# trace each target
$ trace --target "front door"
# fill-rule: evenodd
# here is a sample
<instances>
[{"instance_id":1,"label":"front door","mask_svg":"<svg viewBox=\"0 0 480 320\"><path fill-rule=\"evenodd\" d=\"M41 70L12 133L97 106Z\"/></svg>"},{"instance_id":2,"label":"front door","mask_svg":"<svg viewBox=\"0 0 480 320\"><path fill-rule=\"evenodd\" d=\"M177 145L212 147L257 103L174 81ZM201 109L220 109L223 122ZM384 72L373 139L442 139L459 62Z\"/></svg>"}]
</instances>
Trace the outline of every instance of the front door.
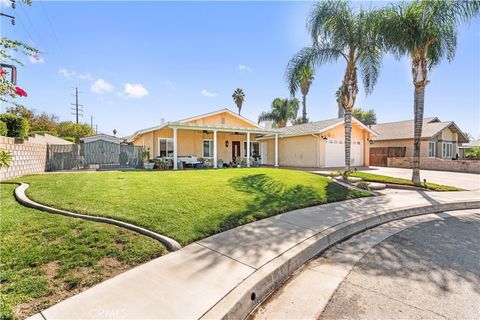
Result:
<instances>
[{"instance_id":1,"label":"front door","mask_svg":"<svg viewBox=\"0 0 480 320\"><path fill-rule=\"evenodd\" d=\"M235 161L238 156L239 158L241 153L240 148L240 141L232 141L232 161Z\"/></svg>"}]
</instances>

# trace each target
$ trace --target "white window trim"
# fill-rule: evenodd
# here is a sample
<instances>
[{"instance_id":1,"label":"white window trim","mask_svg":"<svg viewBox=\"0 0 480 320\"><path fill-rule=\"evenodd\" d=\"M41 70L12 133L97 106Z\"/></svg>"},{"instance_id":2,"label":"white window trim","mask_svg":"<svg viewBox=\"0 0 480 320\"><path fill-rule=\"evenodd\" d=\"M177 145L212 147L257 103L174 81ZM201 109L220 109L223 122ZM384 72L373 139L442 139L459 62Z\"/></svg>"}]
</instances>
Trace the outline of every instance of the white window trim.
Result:
<instances>
[{"instance_id":1,"label":"white window trim","mask_svg":"<svg viewBox=\"0 0 480 320\"><path fill-rule=\"evenodd\" d=\"M166 140L166 141L171 143L172 149L172 156L166 156L163 158L169 159L173 159L173 154L174 148L173 143L174 145L174 139L172 138L163 137L159 137L157 141L158 150L157 151L157 156L160 157L160 141L162 140ZM166 144L167 148L167 155L168 153L168 143Z\"/></svg>"},{"instance_id":2,"label":"white window trim","mask_svg":"<svg viewBox=\"0 0 480 320\"><path fill-rule=\"evenodd\" d=\"M451 142L442 142L442 158L445 159L452 159L453 157L453 143ZM450 156L448 156L447 151L448 151L447 146L448 145L452 146L451 147L450 149L451 153Z\"/></svg>"},{"instance_id":3,"label":"white window trim","mask_svg":"<svg viewBox=\"0 0 480 320\"><path fill-rule=\"evenodd\" d=\"M247 152L245 148L247 140L243 140L241 146L241 156L242 158L246 158L246 152ZM256 143L259 145L259 157L261 154L261 145L260 141L250 141L251 144ZM250 149L251 153L253 150L252 146Z\"/></svg>"},{"instance_id":4,"label":"white window trim","mask_svg":"<svg viewBox=\"0 0 480 320\"><path fill-rule=\"evenodd\" d=\"M214 155L215 150L213 150L214 146L214 140L212 139L203 139L202 142L202 147L201 145L202 151L202 158L208 159L212 159L214 158L213 153ZM206 141L210 141L212 145L212 156L207 157L206 155L205 157L204 150L205 152L204 147L204 142Z\"/></svg>"},{"instance_id":5,"label":"white window trim","mask_svg":"<svg viewBox=\"0 0 480 320\"><path fill-rule=\"evenodd\" d=\"M428 157L435 158L436 156L436 142L432 141L429 141L428 150ZM430 144L433 144L433 155L430 155Z\"/></svg>"}]
</instances>

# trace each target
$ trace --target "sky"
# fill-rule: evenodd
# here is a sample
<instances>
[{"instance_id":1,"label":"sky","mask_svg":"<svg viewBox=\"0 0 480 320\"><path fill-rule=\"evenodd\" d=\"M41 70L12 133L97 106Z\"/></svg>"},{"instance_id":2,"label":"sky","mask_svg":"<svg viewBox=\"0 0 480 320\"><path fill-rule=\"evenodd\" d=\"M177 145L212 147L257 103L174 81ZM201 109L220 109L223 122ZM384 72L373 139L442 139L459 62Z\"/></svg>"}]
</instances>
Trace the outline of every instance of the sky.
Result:
<instances>
[{"instance_id":1,"label":"sky","mask_svg":"<svg viewBox=\"0 0 480 320\"><path fill-rule=\"evenodd\" d=\"M231 96L235 88L242 88L247 96L241 114L255 122L260 112L269 110L272 100L277 97L290 97L284 76L286 66L290 58L303 47L311 43L304 24L313 2L189 2L33 1L31 8L18 2L15 10L6 6L9 0L0 0L2 12L16 16L16 23L13 27L8 19L1 17L0 36L23 41L41 50L42 54L35 58L21 57L25 65L18 68L18 85L28 92L28 97L19 99L22 104L39 112L55 113L62 121L75 120L70 108L75 99L73 95L76 86L80 90L79 102L84 105L84 116L79 120L90 124L91 118L101 132L111 134L115 128L120 136L130 135L137 130L160 124L161 120L173 121L225 108L237 111ZM455 60L451 63L444 61L432 71L425 98L425 116L437 116L443 121L455 121L460 129L480 138L480 23L477 19L459 28L458 45ZM409 62L406 58L399 61L387 54L384 58L380 77L373 93L367 97L361 87L355 107L376 110L378 123L413 119L413 90ZM318 67L307 99L308 117L313 121L337 117L337 108L334 93L341 83L345 66L342 61Z\"/></svg>"}]
</instances>

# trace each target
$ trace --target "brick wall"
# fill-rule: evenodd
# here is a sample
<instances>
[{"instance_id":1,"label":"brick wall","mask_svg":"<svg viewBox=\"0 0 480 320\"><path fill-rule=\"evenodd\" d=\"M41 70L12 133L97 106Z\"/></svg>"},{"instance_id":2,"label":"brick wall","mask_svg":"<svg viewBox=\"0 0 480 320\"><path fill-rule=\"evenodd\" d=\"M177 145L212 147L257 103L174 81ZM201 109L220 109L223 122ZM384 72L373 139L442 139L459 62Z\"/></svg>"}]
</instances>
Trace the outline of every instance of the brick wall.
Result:
<instances>
[{"instance_id":1,"label":"brick wall","mask_svg":"<svg viewBox=\"0 0 480 320\"><path fill-rule=\"evenodd\" d=\"M23 141L8 137L0 136L0 149L8 152L13 156L11 164L9 168L0 169L0 180L11 179L25 175L30 174L42 173L46 171L47 149L47 145L32 142L27 140Z\"/></svg>"},{"instance_id":2,"label":"brick wall","mask_svg":"<svg viewBox=\"0 0 480 320\"><path fill-rule=\"evenodd\" d=\"M461 172L476 173L480 173L480 160L446 160L435 158L422 157L420 163L420 168L427 170L437 170L450 171ZM412 168L412 157L406 157L404 158L387 158L387 166L389 167Z\"/></svg>"}]
</instances>

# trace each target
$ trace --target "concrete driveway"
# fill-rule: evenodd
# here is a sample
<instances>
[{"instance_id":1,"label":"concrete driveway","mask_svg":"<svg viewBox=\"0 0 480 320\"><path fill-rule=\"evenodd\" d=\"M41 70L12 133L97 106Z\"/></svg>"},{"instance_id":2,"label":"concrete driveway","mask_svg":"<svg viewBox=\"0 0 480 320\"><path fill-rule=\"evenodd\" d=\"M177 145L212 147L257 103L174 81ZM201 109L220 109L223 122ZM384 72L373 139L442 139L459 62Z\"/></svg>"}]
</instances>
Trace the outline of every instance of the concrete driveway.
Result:
<instances>
[{"instance_id":1,"label":"concrete driveway","mask_svg":"<svg viewBox=\"0 0 480 320\"><path fill-rule=\"evenodd\" d=\"M480 175L478 174L443 171L421 170L421 179L427 179L427 182L431 182L443 185L448 185L453 186L467 190L480 190ZM361 169L358 171L400 178L411 179L412 173L411 169L384 167L371 167L367 169Z\"/></svg>"}]
</instances>

